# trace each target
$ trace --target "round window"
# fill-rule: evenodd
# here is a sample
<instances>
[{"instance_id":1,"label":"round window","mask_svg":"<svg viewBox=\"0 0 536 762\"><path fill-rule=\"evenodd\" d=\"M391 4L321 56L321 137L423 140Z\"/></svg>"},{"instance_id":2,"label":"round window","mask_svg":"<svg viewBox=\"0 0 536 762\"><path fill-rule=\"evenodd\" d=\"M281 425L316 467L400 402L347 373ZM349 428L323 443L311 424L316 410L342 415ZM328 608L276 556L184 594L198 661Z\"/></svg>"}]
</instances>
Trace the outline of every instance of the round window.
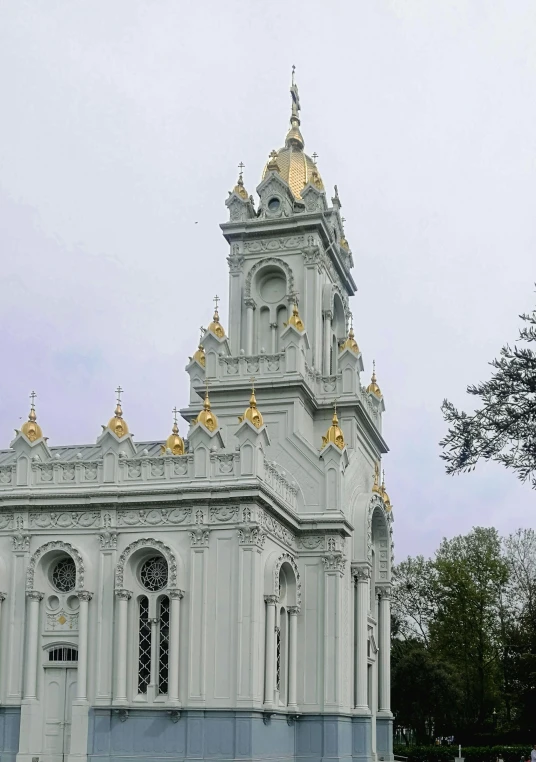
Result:
<instances>
[{"instance_id":1,"label":"round window","mask_svg":"<svg viewBox=\"0 0 536 762\"><path fill-rule=\"evenodd\" d=\"M70 592L75 588L76 580L76 567L72 558L68 557L59 560L52 569L52 582L55 588L60 592Z\"/></svg>"},{"instance_id":2,"label":"round window","mask_svg":"<svg viewBox=\"0 0 536 762\"><path fill-rule=\"evenodd\" d=\"M142 564L140 572L140 577L142 585L149 591L157 591L166 587L168 580L168 566L166 560L160 556L155 556L148 559Z\"/></svg>"},{"instance_id":3,"label":"round window","mask_svg":"<svg viewBox=\"0 0 536 762\"><path fill-rule=\"evenodd\" d=\"M268 209L273 212L278 210L280 206L280 201L277 197L272 197L268 202Z\"/></svg>"}]
</instances>

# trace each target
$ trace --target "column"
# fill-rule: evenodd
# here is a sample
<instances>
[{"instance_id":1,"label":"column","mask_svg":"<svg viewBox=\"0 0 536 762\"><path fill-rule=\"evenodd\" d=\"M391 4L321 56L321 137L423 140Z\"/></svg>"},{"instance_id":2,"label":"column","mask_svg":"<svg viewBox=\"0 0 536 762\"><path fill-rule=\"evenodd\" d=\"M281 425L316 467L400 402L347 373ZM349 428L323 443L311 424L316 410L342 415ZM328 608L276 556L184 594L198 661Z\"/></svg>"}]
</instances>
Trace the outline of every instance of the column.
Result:
<instances>
[{"instance_id":1,"label":"column","mask_svg":"<svg viewBox=\"0 0 536 762\"><path fill-rule=\"evenodd\" d=\"M180 602L184 595L184 591L177 589L169 590L170 606L170 623L169 646L169 670L168 693L168 701L175 704L179 704L179 658L180 636Z\"/></svg>"},{"instance_id":2,"label":"column","mask_svg":"<svg viewBox=\"0 0 536 762\"><path fill-rule=\"evenodd\" d=\"M368 674L367 670L368 664L367 644L368 638L368 604L370 569L367 564L352 567L356 591L355 598L355 635L354 662L355 708L361 712L369 713L368 700Z\"/></svg>"},{"instance_id":3,"label":"column","mask_svg":"<svg viewBox=\"0 0 536 762\"><path fill-rule=\"evenodd\" d=\"M247 313L246 314L246 355L249 356L253 354L254 313L255 303L253 299L249 298L245 300Z\"/></svg>"},{"instance_id":4,"label":"column","mask_svg":"<svg viewBox=\"0 0 536 762\"><path fill-rule=\"evenodd\" d=\"M45 594L38 591L27 591L26 595L28 600L28 618L26 668L25 693L25 699L37 699L37 666L39 623L39 605Z\"/></svg>"},{"instance_id":5,"label":"column","mask_svg":"<svg viewBox=\"0 0 536 762\"><path fill-rule=\"evenodd\" d=\"M266 604L266 628L265 651L265 696L264 701L265 705L272 706L274 701L275 677L275 653L276 647L275 636L276 606L278 602L278 596L264 596Z\"/></svg>"},{"instance_id":6,"label":"column","mask_svg":"<svg viewBox=\"0 0 536 762\"><path fill-rule=\"evenodd\" d=\"M80 602L79 611L79 632L78 655L77 690L77 700L83 701L87 700L87 679L88 657L88 606L93 594L87 591L78 591L77 596Z\"/></svg>"},{"instance_id":7,"label":"column","mask_svg":"<svg viewBox=\"0 0 536 762\"><path fill-rule=\"evenodd\" d=\"M323 340L324 347L323 352L323 376L330 376L330 365L331 343L331 330L332 312L326 309L323 313L324 323L323 327L324 331Z\"/></svg>"},{"instance_id":8,"label":"column","mask_svg":"<svg viewBox=\"0 0 536 762\"><path fill-rule=\"evenodd\" d=\"M148 690L148 696L149 700L153 700L158 694L158 678L159 656L159 626L159 617L154 617L149 619L151 626L151 645L150 680Z\"/></svg>"},{"instance_id":9,"label":"column","mask_svg":"<svg viewBox=\"0 0 536 762\"><path fill-rule=\"evenodd\" d=\"M116 643L116 675L115 694L114 698L116 702L127 702L127 644L128 602L132 596L132 592L124 589L117 589L115 593L117 600L117 620Z\"/></svg>"},{"instance_id":10,"label":"column","mask_svg":"<svg viewBox=\"0 0 536 762\"><path fill-rule=\"evenodd\" d=\"M0 592L0 629L1 627L1 610L2 602L6 599L7 595L6 593ZM1 633L1 628L0 631Z\"/></svg>"},{"instance_id":11,"label":"column","mask_svg":"<svg viewBox=\"0 0 536 762\"><path fill-rule=\"evenodd\" d=\"M390 713L390 659L391 635L390 588L388 585L376 586L379 594L379 676L378 684L379 690L379 711L385 713Z\"/></svg>"},{"instance_id":12,"label":"column","mask_svg":"<svg viewBox=\"0 0 536 762\"><path fill-rule=\"evenodd\" d=\"M271 336L271 350L272 354L275 354L277 350L277 326L278 328L277 322L270 322Z\"/></svg>"},{"instance_id":13,"label":"column","mask_svg":"<svg viewBox=\"0 0 536 762\"><path fill-rule=\"evenodd\" d=\"M297 707L297 627L299 607L293 606L287 608L289 615L289 658L288 681L288 707Z\"/></svg>"}]
</instances>

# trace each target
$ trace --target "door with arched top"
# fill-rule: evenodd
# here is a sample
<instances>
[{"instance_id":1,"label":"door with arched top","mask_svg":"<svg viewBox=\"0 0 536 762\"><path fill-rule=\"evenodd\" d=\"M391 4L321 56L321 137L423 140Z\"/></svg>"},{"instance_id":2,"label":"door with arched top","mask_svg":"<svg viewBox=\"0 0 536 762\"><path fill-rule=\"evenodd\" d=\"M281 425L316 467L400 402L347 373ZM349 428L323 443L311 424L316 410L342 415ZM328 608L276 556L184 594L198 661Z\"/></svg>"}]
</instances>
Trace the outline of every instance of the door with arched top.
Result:
<instances>
[{"instance_id":1,"label":"door with arched top","mask_svg":"<svg viewBox=\"0 0 536 762\"><path fill-rule=\"evenodd\" d=\"M77 657L77 652L75 648L61 646L48 650L48 658L45 663L44 698L44 754L48 762L66 762L70 749L71 742L72 708L73 702L76 697L77 673L76 663Z\"/></svg>"}]
</instances>

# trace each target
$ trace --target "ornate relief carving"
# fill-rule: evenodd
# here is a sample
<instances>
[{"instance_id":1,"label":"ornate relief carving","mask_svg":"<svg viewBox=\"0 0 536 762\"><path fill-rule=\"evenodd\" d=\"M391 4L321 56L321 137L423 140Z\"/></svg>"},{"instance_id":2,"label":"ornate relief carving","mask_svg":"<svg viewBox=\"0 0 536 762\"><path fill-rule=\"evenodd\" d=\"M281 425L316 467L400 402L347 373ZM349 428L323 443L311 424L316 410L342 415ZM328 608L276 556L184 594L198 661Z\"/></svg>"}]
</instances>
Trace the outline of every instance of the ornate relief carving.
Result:
<instances>
[{"instance_id":1,"label":"ornate relief carving","mask_svg":"<svg viewBox=\"0 0 536 762\"><path fill-rule=\"evenodd\" d=\"M120 600L124 600L126 601L130 600L132 596L132 592L128 590L124 589L116 589L115 592L116 597Z\"/></svg>"},{"instance_id":2,"label":"ornate relief carving","mask_svg":"<svg viewBox=\"0 0 536 762\"><path fill-rule=\"evenodd\" d=\"M26 597L30 600L32 601L39 602L44 598L44 593L34 590L26 590Z\"/></svg>"},{"instance_id":3,"label":"ornate relief carving","mask_svg":"<svg viewBox=\"0 0 536 762\"><path fill-rule=\"evenodd\" d=\"M354 583L361 582L368 582L371 577L371 568L369 564L363 563L352 563L351 568L351 573L354 579Z\"/></svg>"},{"instance_id":4,"label":"ornate relief carving","mask_svg":"<svg viewBox=\"0 0 536 762\"><path fill-rule=\"evenodd\" d=\"M244 257L234 252L226 258L229 266L229 270L231 274L240 273L243 269Z\"/></svg>"},{"instance_id":5,"label":"ornate relief carving","mask_svg":"<svg viewBox=\"0 0 536 762\"><path fill-rule=\"evenodd\" d=\"M77 549L73 547L70 543L59 541L51 541L39 547L31 557L29 563L26 575L26 591L33 590L35 570L38 562L41 557L50 550L59 549L71 556L75 564L76 570L76 588L79 590L83 589L84 583L85 568L82 557Z\"/></svg>"},{"instance_id":6,"label":"ornate relief carving","mask_svg":"<svg viewBox=\"0 0 536 762\"><path fill-rule=\"evenodd\" d=\"M30 547L30 535L23 533L17 533L12 536L13 551L24 552L28 552Z\"/></svg>"},{"instance_id":7,"label":"ornate relief carving","mask_svg":"<svg viewBox=\"0 0 536 762\"><path fill-rule=\"evenodd\" d=\"M283 553L277 560L274 567L273 579L274 589L274 594L278 596L279 590L279 575L281 567L284 563L288 563L292 568L294 572L296 584L296 601L298 609L301 609L301 581L299 571L293 556L288 553Z\"/></svg>"},{"instance_id":8,"label":"ornate relief carving","mask_svg":"<svg viewBox=\"0 0 536 762\"><path fill-rule=\"evenodd\" d=\"M115 550L117 547L117 540L118 536L116 532L111 532L107 530L99 534L100 546L101 550Z\"/></svg>"},{"instance_id":9,"label":"ornate relief carving","mask_svg":"<svg viewBox=\"0 0 536 762\"><path fill-rule=\"evenodd\" d=\"M8 485L12 483L13 479L14 467L12 466L2 466L0 469L0 484L4 485Z\"/></svg>"},{"instance_id":10,"label":"ornate relief carving","mask_svg":"<svg viewBox=\"0 0 536 762\"><path fill-rule=\"evenodd\" d=\"M3 592L0 592L0 603L6 600L7 594Z\"/></svg>"},{"instance_id":11,"label":"ornate relief carving","mask_svg":"<svg viewBox=\"0 0 536 762\"><path fill-rule=\"evenodd\" d=\"M245 287L245 298L251 298L251 288L253 279L258 270L268 265L272 265L281 268L285 273L286 277L287 293L294 293L294 277L291 269L285 261L279 258L274 257L270 257L261 260L252 267L247 275ZM267 241L249 241L244 244L246 250L252 251L262 251L286 248L298 248L303 241L303 236L286 239L279 239L279 241L271 239ZM285 246L283 241L295 241L294 245Z\"/></svg>"},{"instance_id":12,"label":"ornate relief carving","mask_svg":"<svg viewBox=\"0 0 536 762\"><path fill-rule=\"evenodd\" d=\"M264 546L266 538L266 533L259 527L252 525L248 525L238 529L238 537L240 545L255 546L262 549Z\"/></svg>"},{"instance_id":13,"label":"ornate relief carving","mask_svg":"<svg viewBox=\"0 0 536 762\"><path fill-rule=\"evenodd\" d=\"M45 629L48 631L63 631L78 630L79 618L78 612L75 613L66 611L63 607L60 610L53 613L47 613Z\"/></svg>"},{"instance_id":14,"label":"ornate relief carving","mask_svg":"<svg viewBox=\"0 0 536 762\"><path fill-rule=\"evenodd\" d=\"M269 605L276 605L279 601L279 596L277 595L265 595L264 598L265 602Z\"/></svg>"},{"instance_id":15,"label":"ornate relief carving","mask_svg":"<svg viewBox=\"0 0 536 762\"><path fill-rule=\"evenodd\" d=\"M211 453L211 459L214 459L217 465L217 473L223 475L232 473L234 470L235 454L221 454Z\"/></svg>"},{"instance_id":16,"label":"ornate relief carving","mask_svg":"<svg viewBox=\"0 0 536 762\"><path fill-rule=\"evenodd\" d=\"M322 547L323 550L324 546L324 536L320 535L304 535L297 538L297 546L307 550L314 550Z\"/></svg>"},{"instance_id":17,"label":"ornate relief carving","mask_svg":"<svg viewBox=\"0 0 536 762\"><path fill-rule=\"evenodd\" d=\"M237 516L239 510L239 506L227 506L214 506L210 508L210 520L217 522L228 522L234 520Z\"/></svg>"},{"instance_id":18,"label":"ornate relief carving","mask_svg":"<svg viewBox=\"0 0 536 762\"><path fill-rule=\"evenodd\" d=\"M391 597L391 585L380 585L375 585L375 591L377 595L381 598L388 601Z\"/></svg>"},{"instance_id":19,"label":"ornate relief carving","mask_svg":"<svg viewBox=\"0 0 536 762\"><path fill-rule=\"evenodd\" d=\"M1 514L0 512L0 530L11 529L13 528L14 520L14 513L9 513Z\"/></svg>"},{"instance_id":20,"label":"ornate relief carving","mask_svg":"<svg viewBox=\"0 0 536 762\"><path fill-rule=\"evenodd\" d=\"M136 550L140 548L153 548L158 549L167 560L169 574L168 583L171 588L176 587L177 567L175 556L171 548L162 542L153 538L142 538L128 545L119 557L115 574L115 585L116 589L122 589L123 585L125 564L130 555Z\"/></svg>"},{"instance_id":21,"label":"ornate relief carving","mask_svg":"<svg viewBox=\"0 0 536 762\"><path fill-rule=\"evenodd\" d=\"M36 513L29 513L29 524L30 528L48 528L53 527L66 528L74 526L84 528L89 528L100 524L100 512L76 512L64 511L66 512Z\"/></svg>"},{"instance_id":22,"label":"ornate relief carving","mask_svg":"<svg viewBox=\"0 0 536 762\"><path fill-rule=\"evenodd\" d=\"M343 576L345 568L346 562L345 558L341 552L334 552L328 554L322 558L326 572L339 572L340 575Z\"/></svg>"},{"instance_id":23,"label":"ornate relief carving","mask_svg":"<svg viewBox=\"0 0 536 762\"><path fill-rule=\"evenodd\" d=\"M260 524L265 530L284 542L287 546L292 547L295 540L294 534L283 525L273 516L267 512L259 509L258 518Z\"/></svg>"},{"instance_id":24,"label":"ornate relief carving","mask_svg":"<svg viewBox=\"0 0 536 762\"><path fill-rule=\"evenodd\" d=\"M191 543L191 547L208 547L209 542L210 530L206 525L201 524L197 524L193 530L189 532Z\"/></svg>"},{"instance_id":25,"label":"ornate relief carving","mask_svg":"<svg viewBox=\"0 0 536 762\"><path fill-rule=\"evenodd\" d=\"M144 509L132 511L118 511L117 518L117 522L118 526L154 526L164 524L176 525L182 523L191 516L192 510L190 507L184 507L180 506L172 509Z\"/></svg>"},{"instance_id":26,"label":"ornate relief carving","mask_svg":"<svg viewBox=\"0 0 536 762\"><path fill-rule=\"evenodd\" d=\"M188 467L188 460L186 456L184 459L181 458L173 461L173 472L175 476L183 476L187 475Z\"/></svg>"},{"instance_id":27,"label":"ornate relief carving","mask_svg":"<svg viewBox=\"0 0 536 762\"><path fill-rule=\"evenodd\" d=\"M250 241L246 241L244 244L244 250L252 253L256 253L266 251L271 251L285 249L297 249L304 245L304 236L288 236L290 237L276 239L274 238Z\"/></svg>"},{"instance_id":28,"label":"ornate relief carving","mask_svg":"<svg viewBox=\"0 0 536 762\"><path fill-rule=\"evenodd\" d=\"M169 589L167 593L170 599L174 599L181 600L184 596L184 591L179 589Z\"/></svg>"}]
</instances>

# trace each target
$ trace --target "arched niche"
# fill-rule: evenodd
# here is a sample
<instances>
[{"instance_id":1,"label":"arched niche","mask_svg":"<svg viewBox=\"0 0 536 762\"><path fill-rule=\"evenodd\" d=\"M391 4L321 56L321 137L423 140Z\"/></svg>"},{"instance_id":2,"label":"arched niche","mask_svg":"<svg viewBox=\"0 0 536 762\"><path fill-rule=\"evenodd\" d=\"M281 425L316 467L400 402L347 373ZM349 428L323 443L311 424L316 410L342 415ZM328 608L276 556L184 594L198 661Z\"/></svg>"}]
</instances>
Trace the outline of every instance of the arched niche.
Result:
<instances>
[{"instance_id":1,"label":"arched niche","mask_svg":"<svg viewBox=\"0 0 536 762\"><path fill-rule=\"evenodd\" d=\"M174 551L165 543L154 538L141 538L129 544L120 555L117 564L115 574L115 585L116 589L124 589L127 564L134 555L144 554L148 555L151 550L160 554L166 559L168 566L168 581L167 588L174 589L177 587L178 566L178 557ZM185 571L181 568L182 573Z\"/></svg>"},{"instance_id":2,"label":"arched niche","mask_svg":"<svg viewBox=\"0 0 536 762\"><path fill-rule=\"evenodd\" d=\"M85 579L85 566L84 561L79 551L69 543L61 541L51 541L40 546L32 555L29 562L26 574L26 590L31 591L35 589L35 576L44 563L54 557L59 557L62 555L67 555L72 559L75 565L76 573L75 590L83 590Z\"/></svg>"}]
</instances>

